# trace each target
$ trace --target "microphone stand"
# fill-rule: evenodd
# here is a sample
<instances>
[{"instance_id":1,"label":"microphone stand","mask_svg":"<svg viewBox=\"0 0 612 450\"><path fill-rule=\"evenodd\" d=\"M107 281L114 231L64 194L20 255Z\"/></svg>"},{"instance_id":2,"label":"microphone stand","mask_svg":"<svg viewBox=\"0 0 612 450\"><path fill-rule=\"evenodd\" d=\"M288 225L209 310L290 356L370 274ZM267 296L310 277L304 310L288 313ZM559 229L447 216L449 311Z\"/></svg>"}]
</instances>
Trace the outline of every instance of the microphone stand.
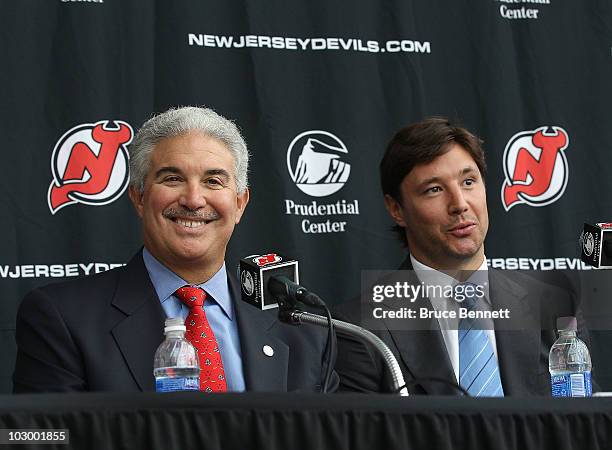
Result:
<instances>
[{"instance_id":1,"label":"microphone stand","mask_svg":"<svg viewBox=\"0 0 612 450\"><path fill-rule=\"evenodd\" d=\"M353 324L335 319L332 319L334 327L344 333L358 338L364 340L373 346L375 350L382 358L392 377L392 390L402 396L408 396L409 394L405 384L404 378L396 358L388 347L379 337L367 330ZM295 325L300 325L304 323L315 325L326 328L328 327L328 318L319 315L306 312L290 307L283 307L279 301L279 319L283 322Z\"/></svg>"}]
</instances>

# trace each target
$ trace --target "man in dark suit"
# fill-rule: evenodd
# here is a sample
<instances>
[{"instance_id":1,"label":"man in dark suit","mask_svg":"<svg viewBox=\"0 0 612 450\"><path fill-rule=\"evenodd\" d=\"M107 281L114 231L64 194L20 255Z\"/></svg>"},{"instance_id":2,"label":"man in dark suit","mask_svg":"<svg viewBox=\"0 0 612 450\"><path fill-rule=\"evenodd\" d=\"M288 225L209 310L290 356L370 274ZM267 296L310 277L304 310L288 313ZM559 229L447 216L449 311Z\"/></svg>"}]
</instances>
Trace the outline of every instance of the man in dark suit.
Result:
<instances>
[{"instance_id":1,"label":"man in dark suit","mask_svg":"<svg viewBox=\"0 0 612 450\"><path fill-rule=\"evenodd\" d=\"M326 333L316 328L300 329L278 322L274 311L261 311L239 300L239 290L225 268L226 246L249 201L247 173L249 155L244 141L235 124L208 109L187 107L167 111L148 120L138 132L130 149L131 180L129 195L143 223L144 248L124 267L77 280L36 289L26 296L19 308L16 335L18 350L13 382L15 392L88 391L154 391L153 364L155 350L163 339L164 320L168 317L188 317L193 307L179 292L183 286L195 287L203 294L206 325L213 331L210 353L220 353L221 357L213 379L203 379L205 371L201 371L201 386L212 386L221 391L317 391L325 368L323 360ZM211 365L200 351L200 366Z\"/></svg>"},{"instance_id":2,"label":"man in dark suit","mask_svg":"<svg viewBox=\"0 0 612 450\"><path fill-rule=\"evenodd\" d=\"M392 139L380 164L380 175L386 208L396 224L395 229L410 253L400 269L409 270L408 281L413 285L450 287L450 293L469 285L482 288L480 298L462 299L446 297L440 293L420 296L413 305L424 306L434 312L482 311L490 317L478 326L468 320L438 316L419 321L418 329L406 329L407 324L381 312L396 310L407 303L386 300L375 305L361 304L346 304L336 309L336 316L358 324L364 316L371 317L374 306L379 308L376 332L390 348L398 360L410 392L420 394L458 394L463 391L475 396L550 395L550 381L548 369L548 352L555 339L555 317L576 315L571 296L555 287L522 273L507 273L488 269L484 251L484 240L489 227L484 178L486 167L480 140L465 129L451 125L445 118L430 118L402 129ZM336 370L340 376L340 390L363 392L389 392L389 373L369 346L346 336L339 336ZM508 310L511 319L496 317L491 312Z\"/></svg>"}]
</instances>

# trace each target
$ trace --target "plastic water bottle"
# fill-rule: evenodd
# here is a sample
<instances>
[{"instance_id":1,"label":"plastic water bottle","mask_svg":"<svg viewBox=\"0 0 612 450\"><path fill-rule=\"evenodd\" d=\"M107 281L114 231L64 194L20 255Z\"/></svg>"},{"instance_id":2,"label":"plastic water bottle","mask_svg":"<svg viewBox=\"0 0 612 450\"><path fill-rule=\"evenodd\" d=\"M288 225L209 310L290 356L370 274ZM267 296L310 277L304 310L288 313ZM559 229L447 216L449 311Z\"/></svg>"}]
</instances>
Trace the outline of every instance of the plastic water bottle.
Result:
<instances>
[{"instance_id":1,"label":"plastic water bottle","mask_svg":"<svg viewBox=\"0 0 612 450\"><path fill-rule=\"evenodd\" d=\"M591 371L592 367L590 355L586 344L576 336L577 324L575 317L562 317L557 319L557 327L559 331L559 337L552 346L549 355L549 369L551 377L552 397L592 397Z\"/></svg>"},{"instance_id":2,"label":"plastic water bottle","mask_svg":"<svg viewBox=\"0 0 612 450\"><path fill-rule=\"evenodd\" d=\"M184 336L186 328L181 318L168 318L165 322L165 326L164 333L166 337L156 351L154 359L154 374L156 382L156 392L199 391L199 375L200 371L198 358L196 350L193 346Z\"/></svg>"}]
</instances>

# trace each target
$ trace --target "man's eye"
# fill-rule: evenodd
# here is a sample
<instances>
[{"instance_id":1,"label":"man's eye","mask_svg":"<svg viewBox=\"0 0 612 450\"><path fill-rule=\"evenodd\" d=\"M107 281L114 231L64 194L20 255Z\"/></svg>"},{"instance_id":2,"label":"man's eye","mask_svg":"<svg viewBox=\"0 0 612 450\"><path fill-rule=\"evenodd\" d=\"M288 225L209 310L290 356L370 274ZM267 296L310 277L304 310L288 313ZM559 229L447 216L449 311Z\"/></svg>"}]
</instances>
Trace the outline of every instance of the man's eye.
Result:
<instances>
[{"instance_id":1,"label":"man's eye","mask_svg":"<svg viewBox=\"0 0 612 450\"><path fill-rule=\"evenodd\" d=\"M207 179L206 182L209 186L214 187L222 187L224 186L223 182L219 179L215 178L209 178L211 179Z\"/></svg>"},{"instance_id":2,"label":"man's eye","mask_svg":"<svg viewBox=\"0 0 612 450\"><path fill-rule=\"evenodd\" d=\"M464 184L468 186L472 186L476 181L476 180L472 178L467 178L469 179L464 180Z\"/></svg>"},{"instance_id":3,"label":"man's eye","mask_svg":"<svg viewBox=\"0 0 612 450\"><path fill-rule=\"evenodd\" d=\"M163 179L164 184L165 183L175 183L180 181L180 177L176 176L168 176Z\"/></svg>"},{"instance_id":4,"label":"man's eye","mask_svg":"<svg viewBox=\"0 0 612 450\"><path fill-rule=\"evenodd\" d=\"M431 193L436 193L441 192L441 188L438 186L434 186L429 188L425 191L426 194Z\"/></svg>"}]
</instances>

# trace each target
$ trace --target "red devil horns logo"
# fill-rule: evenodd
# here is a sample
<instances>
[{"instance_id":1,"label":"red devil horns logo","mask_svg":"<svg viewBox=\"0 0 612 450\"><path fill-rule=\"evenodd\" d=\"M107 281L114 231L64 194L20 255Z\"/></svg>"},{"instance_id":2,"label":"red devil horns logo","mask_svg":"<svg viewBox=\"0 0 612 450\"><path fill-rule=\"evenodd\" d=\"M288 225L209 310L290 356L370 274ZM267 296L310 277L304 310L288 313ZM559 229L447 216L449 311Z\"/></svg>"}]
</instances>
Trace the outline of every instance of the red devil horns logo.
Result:
<instances>
[{"instance_id":1,"label":"red devil horns logo","mask_svg":"<svg viewBox=\"0 0 612 450\"><path fill-rule=\"evenodd\" d=\"M52 167L53 179L49 187L48 203L53 215L62 207L79 202L92 205L99 205L111 203L123 193L129 182L129 171L127 146L133 138L133 131L129 124L121 121L114 121L115 127L111 127L108 121L102 121L94 124L84 124L74 127L63 135L55 146L52 158Z\"/></svg>"},{"instance_id":2,"label":"red devil horns logo","mask_svg":"<svg viewBox=\"0 0 612 450\"><path fill-rule=\"evenodd\" d=\"M569 143L568 135L565 130L559 127L552 127L553 133L546 132L547 127L542 127L535 130L518 133L509 140L504 153L504 164L505 180L502 186L502 202L506 210L520 203L525 203L531 206L544 206L554 202L563 195L568 179L568 164L564 151Z\"/></svg>"}]
</instances>

